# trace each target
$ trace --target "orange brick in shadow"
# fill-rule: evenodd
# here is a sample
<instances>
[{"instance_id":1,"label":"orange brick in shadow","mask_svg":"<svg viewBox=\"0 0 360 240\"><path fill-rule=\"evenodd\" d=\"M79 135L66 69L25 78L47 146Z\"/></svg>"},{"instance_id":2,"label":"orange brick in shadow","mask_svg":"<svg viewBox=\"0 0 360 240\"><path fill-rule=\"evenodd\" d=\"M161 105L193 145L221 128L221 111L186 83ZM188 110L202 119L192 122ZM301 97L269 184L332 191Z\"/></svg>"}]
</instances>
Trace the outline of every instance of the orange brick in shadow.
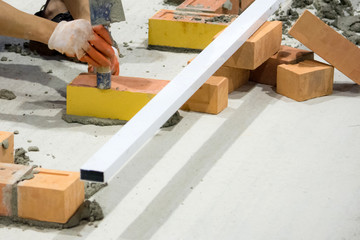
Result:
<instances>
[{"instance_id":1,"label":"orange brick in shadow","mask_svg":"<svg viewBox=\"0 0 360 240\"><path fill-rule=\"evenodd\" d=\"M278 93L297 101L303 101L314 98L331 94L333 90L334 68L329 65L312 60L307 60L294 65L288 65L284 64L278 66L277 81L277 91Z\"/></svg>"},{"instance_id":2,"label":"orange brick in shadow","mask_svg":"<svg viewBox=\"0 0 360 240\"><path fill-rule=\"evenodd\" d=\"M282 35L282 22L278 21L273 21L269 22L265 22L225 63L224 66L253 70L257 68L277 52L279 51L281 45ZM215 36L216 38L220 33Z\"/></svg>"},{"instance_id":3,"label":"orange brick in shadow","mask_svg":"<svg viewBox=\"0 0 360 240\"><path fill-rule=\"evenodd\" d=\"M228 93L230 93L249 82L250 70L243 69L224 66L222 66L215 72L213 76L224 77L228 79Z\"/></svg>"},{"instance_id":4,"label":"orange brick in shadow","mask_svg":"<svg viewBox=\"0 0 360 240\"><path fill-rule=\"evenodd\" d=\"M228 93L232 92L238 88L248 83L250 75L250 70L243 69L230 67L225 66L221 66L212 76L225 77L228 79ZM194 58L190 60L188 62L189 65Z\"/></svg>"},{"instance_id":5,"label":"orange brick in shadow","mask_svg":"<svg viewBox=\"0 0 360 240\"><path fill-rule=\"evenodd\" d=\"M239 4L240 6L239 0L230 0L231 3L231 9L228 8L229 6L225 4L228 0L186 0L180 5L175 9L178 10L182 11L203 12L207 13L228 14L234 14L238 15L239 13Z\"/></svg>"},{"instance_id":6,"label":"orange brick in shadow","mask_svg":"<svg viewBox=\"0 0 360 240\"><path fill-rule=\"evenodd\" d=\"M0 216L17 216L16 207L16 199L13 199L14 195L14 191L16 191L16 184L21 178L27 174L31 173L32 169L30 166L18 165L14 164L0 163Z\"/></svg>"},{"instance_id":7,"label":"orange brick in shadow","mask_svg":"<svg viewBox=\"0 0 360 240\"><path fill-rule=\"evenodd\" d=\"M80 181L80 174L76 172L59 171L55 170L39 169L35 169L39 171L32 179L24 181L18 184L18 216L22 218L43 221L61 223L66 223L84 201L84 185L82 181Z\"/></svg>"},{"instance_id":8,"label":"orange brick in shadow","mask_svg":"<svg viewBox=\"0 0 360 240\"><path fill-rule=\"evenodd\" d=\"M258 83L276 86L277 73L277 69L278 65L285 64L295 64L305 60L314 60L314 53L310 51L294 48L287 46L282 45L278 52L269 59L259 67L251 72L250 76L250 80Z\"/></svg>"},{"instance_id":9,"label":"orange brick in shadow","mask_svg":"<svg viewBox=\"0 0 360 240\"><path fill-rule=\"evenodd\" d=\"M228 79L224 77L219 77L213 76L207 80L203 86L201 86L199 90L182 106L181 110L200 112L204 113L217 114L226 108L228 104Z\"/></svg>"},{"instance_id":10,"label":"orange brick in shadow","mask_svg":"<svg viewBox=\"0 0 360 240\"><path fill-rule=\"evenodd\" d=\"M14 163L14 134L10 132L6 132L0 131L0 162L7 163Z\"/></svg>"}]
</instances>

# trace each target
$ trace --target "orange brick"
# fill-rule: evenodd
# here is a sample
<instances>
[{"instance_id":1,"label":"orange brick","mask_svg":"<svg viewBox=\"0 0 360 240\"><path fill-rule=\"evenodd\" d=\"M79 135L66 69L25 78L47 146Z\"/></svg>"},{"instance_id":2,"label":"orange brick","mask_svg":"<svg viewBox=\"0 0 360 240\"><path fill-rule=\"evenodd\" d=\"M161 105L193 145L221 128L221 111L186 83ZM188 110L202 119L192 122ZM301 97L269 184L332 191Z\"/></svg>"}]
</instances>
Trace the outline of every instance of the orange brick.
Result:
<instances>
[{"instance_id":1,"label":"orange brick","mask_svg":"<svg viewBox=\"0 0 360 240\"><path fill-rule=\"evenodd\" d=\"M279 51L281 43L282 37L282 22L278 21L274 21L270 22L266 22L244 43L242 47L235 52L228 60L224 65L225 66L253 70L257 68L277 52Z\"/></svg>"},{"instance_id":2,"label":"orange brick","mask_svg":"<svg viewBox=\"0 0 360 240\"><path fill-rule=\"evenodd\" d=\"M306 10L289 31L290 35L291 35L313 51L348 77L358 84L360 84L360 49L355 45L338 33L317 17L308 11Z\"/></svg>"},{"instance_id":3,"label":"orange brick","mask_svg":"<svg viewBox=\"0 0 360 240\"><path fill-rule=\"evenodd\" d=\"M0 162L7 163L14 163L14 134L10 132L6 132L0 131Z\"/></svg>"},{"instance_id":4,"label":"orange brick","mask_svg":"<svg viewBox=\"0 0 360 240\"><path fill-rule=\"evenodd\" d=\"M111 78L112 84L111 89L105 90L97 89L96 84L96 75L92 74L80 74L67 86L67 114L71 115L86 116L124 120L128 121L140 110L159 92L167 85L169 81L152 79L118 76L112 76Z\"/></svg>"},{"instance_id":5,"label":"orange brick","mask_svg":"<svg viewBox=\"0 0 360 240\"><path fill-rule=\"evenodd\" d=\"M297 101L303 101L314 98L331 94L333 89L334 68L329 65L312 60L306 60L294 65L288 65L284 64L278 66L277 81L277 91L278 93L293 99Z\"/></svg>"},{"instance_id":6,"label":"orange brick","mask_svg":"<svg viewBox=\"0 0 360 240\"><path fill-rule=\"evenodd\" d=\"M231 0L232 6L231 10L223 7L223 5L228 1L226 0L186 0L180 5L175 9L177 10L184 11L203 12L207 13L228 14L239 14L239 4L240 6L239 0Z\"/></svg>"},{"instance_id":7,"label":"orange brick","mask_svg":"<svg viewBox=\"0 0 360 240\"><path fill-rule=\"evenodd\" d=\"M314 60L314 53L310 51L298 49L283 45L278 52L269 59L259 67L251 72L250 76L250 80L260 83L269 85L276 86L277 70L278 65L285 64L295 64L305 60Z\"/></svg>"},{"instance_id":8,"label":"orange brick","mask_svg":"<svg viewBox=\"0 0 360 240\"><path fill-rule=\"evenodd\" d=\"M222 66L215 72L213 76L224 77L228 79L228 93L232 92L238 88L248 83L250 74L250 70L243 69L224 66Z\"/></svg>"},{"instance_id":9,"label":"orange brick","mask_svg":"<svg viewBox=\"0 0 360 240\"><path fill-rule=\"evenodd\" d=\"M252 4L255 0L241 0L240 9L243 11Z\"/></svg>"},{"instance_id":10,"label":"orange brick","mask_svg":"<svg viewBox=\"0 0 360 240\"><path fill-rule=\"evenodd\" d=\"M0 163L0 216L17 216L16 207L16 199L17 198L13 199L14 193L16 190L16 184L21 178L27 174L31 173L32 169L30 166L18 165L14 164Z\"/></svg>"},{"instance_id":11,"label":"orange brick","mask_svg":"<svg viewBox=\"0 0 360 240\"><path fill-rule=\"evenodd\" d=\"M181 109L183 110L200 112L214 114L218 114L227 107L228 103L228 79L224 77L219 77L213 76L205 82L205 84L183 105Z\"/></svg>"},{"instance_id":12,"label":"orange brick","mask_svg":"<svg viewBox=\"0 0 360 240\"><path fill-rule=\"evenodd\" d=\"M250 74L250 70L243 69L230 67L225 66L221 66L212 76L225 77L228 79L228 93L230 93L247 83L249 79ZM189 59L188 64L192 63L191 62L194 58L190 60Z\"/></svg>"},{"instance_id":13,"label":"orange brick","mask_svg":"<svg viewBox=\"0 0 360 240\"><path fill-rule=\"evenodd\" d=\"M33 179L24 181L18 184L18 216L22 218L43 221L61 223L66 223L84 201L84 185L82 181L80 181L80 173L76 172L59 171L55 170L37 169L40 173L35 174Z\"/></svg>"}]
</instances>

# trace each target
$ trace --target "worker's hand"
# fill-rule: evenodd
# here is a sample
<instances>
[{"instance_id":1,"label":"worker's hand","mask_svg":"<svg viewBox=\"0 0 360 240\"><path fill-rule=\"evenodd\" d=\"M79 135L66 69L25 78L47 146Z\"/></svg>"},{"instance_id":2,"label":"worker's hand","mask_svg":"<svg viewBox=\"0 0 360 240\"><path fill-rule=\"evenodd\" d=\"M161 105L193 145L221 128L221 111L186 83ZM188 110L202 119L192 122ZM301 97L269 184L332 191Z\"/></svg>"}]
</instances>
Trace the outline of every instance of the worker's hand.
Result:
<instances>
[{"instance_id":1,"label":"worker's hand","mask_svg":"<svg viewBox=\"0 0 360 240\"><path fill-rule=\"evenodd\" d=\"M114 56L111 60L111 71L112 75L119 75L120 71L119 61L119 57L118 50L116 48L112 47L115 53ZM96 73L96 69L90 64L88 64L88 72L91 73Z\"/></svg>"},{"instance_id":2,"label":"worker's hand","mask_svg":"<svg viewBox=\"0 0 360 240\"><path fill-rule=\"evenodd\" d=\"M66 55L71 57L76 56L79 60L87 62L92 65L96 67L105 66L111 66L111 60L114 56L114 52L110 44L96 33L91 26L89 22L85 20L80 19L75 21L66 22L64 21L59 23L52 34L49 40L48 45L50 49L54 49Z\"/></svg>"},{"instance_id":3,"label":"worker's hand","mask_svg":"<svg viewBox=\"0 0 360 240\"><path fill-rule=\"evenodd\" d=\"M112 39L108 30L102 25L98 25L93 27L93 30L95 33L97 35L108 44L111 46L112 44ZM110 64L112 74L115 75L119 75L120 68L119 67L119 54L116 48L112 47L112 51L115 53L109 58L110 60L111 66ZM97 67L89 62L88 72L94 72L94 67ZM95 46L96 46L96 43L93 41L89 41Z\"/></svg>"}]
</instances>

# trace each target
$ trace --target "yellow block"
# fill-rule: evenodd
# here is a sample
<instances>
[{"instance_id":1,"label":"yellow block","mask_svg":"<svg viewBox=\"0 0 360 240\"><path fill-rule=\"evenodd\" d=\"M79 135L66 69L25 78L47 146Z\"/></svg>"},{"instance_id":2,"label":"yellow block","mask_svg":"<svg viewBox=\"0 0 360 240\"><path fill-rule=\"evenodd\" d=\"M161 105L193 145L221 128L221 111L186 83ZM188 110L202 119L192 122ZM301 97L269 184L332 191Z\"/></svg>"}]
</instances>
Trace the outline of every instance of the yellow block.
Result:
<instances>
[{"instance_id":1,"label":"yellow block","mask_svg":"<svg viewBox=\"0 0 360 240\"><path fill-rule=\"evenodd\" d=\"M81 74L71 82L67 87L67 114L72 115L116 119L128 121L158 93L169 82L164 80L160 80L139 78L118 76L112 76L112 87L108 90L96 89L96 75Z\"/></svg>"},{"instance_id":2,"label":"yellow block","mask_svg":"<svg viewBox=\"0 0 360 240\"><path fill-rule=\"evenodd\" d=\"M207 45L211 43L215 35L227 27L237 16L235 15L208 14L204 13L192 13L188 12L185 14L184 12L178 13L172 10L161 10L149 19L149 35L148 44L151 46L156 46L182 48L195 49L201 50L207 47Z\"/></svg>"}]
</instances>

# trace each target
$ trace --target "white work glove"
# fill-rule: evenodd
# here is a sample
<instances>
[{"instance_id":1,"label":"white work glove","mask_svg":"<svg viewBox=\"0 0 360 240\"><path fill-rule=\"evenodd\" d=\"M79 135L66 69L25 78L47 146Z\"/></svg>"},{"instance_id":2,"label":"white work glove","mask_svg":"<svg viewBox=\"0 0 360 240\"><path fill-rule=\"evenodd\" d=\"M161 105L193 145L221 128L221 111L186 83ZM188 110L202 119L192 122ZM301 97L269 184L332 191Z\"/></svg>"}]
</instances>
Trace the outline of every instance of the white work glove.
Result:
<instances>
[{"instance_id":1,"label":"white work glove","mask_svg":"<svg viewBox=\"0 0 360 240\"><path fill-rule=\"evenodd\" d=\"M58 24L51 36L48 43L49 49L54 49L68 56L72 57L76 56L81 61L86 62L95 67L108 66L112 65L111 61L114 57L114 51L111 46L111 39L110 39L108 31L101 25L92 27L88 21L81 19L68 22L63 21Z\"/></svg>"},{"instance_id":2,"label":"white work glove","mask_svg":"<svg viewBox=\"0 0 360 240\"><path fill-rule=\"evenodd\" d=\"M61 53L71 57L75 56L79 59L85 56L86 52L89 50L90 46L89 41L93 39L93 34L94 36L93 30L91 25L88 21L81 19L72 21L69 22L63 21L58 24L51 36L49 40L48 45L49 49L55 49Z\"/></svg>"}]
</instances>

